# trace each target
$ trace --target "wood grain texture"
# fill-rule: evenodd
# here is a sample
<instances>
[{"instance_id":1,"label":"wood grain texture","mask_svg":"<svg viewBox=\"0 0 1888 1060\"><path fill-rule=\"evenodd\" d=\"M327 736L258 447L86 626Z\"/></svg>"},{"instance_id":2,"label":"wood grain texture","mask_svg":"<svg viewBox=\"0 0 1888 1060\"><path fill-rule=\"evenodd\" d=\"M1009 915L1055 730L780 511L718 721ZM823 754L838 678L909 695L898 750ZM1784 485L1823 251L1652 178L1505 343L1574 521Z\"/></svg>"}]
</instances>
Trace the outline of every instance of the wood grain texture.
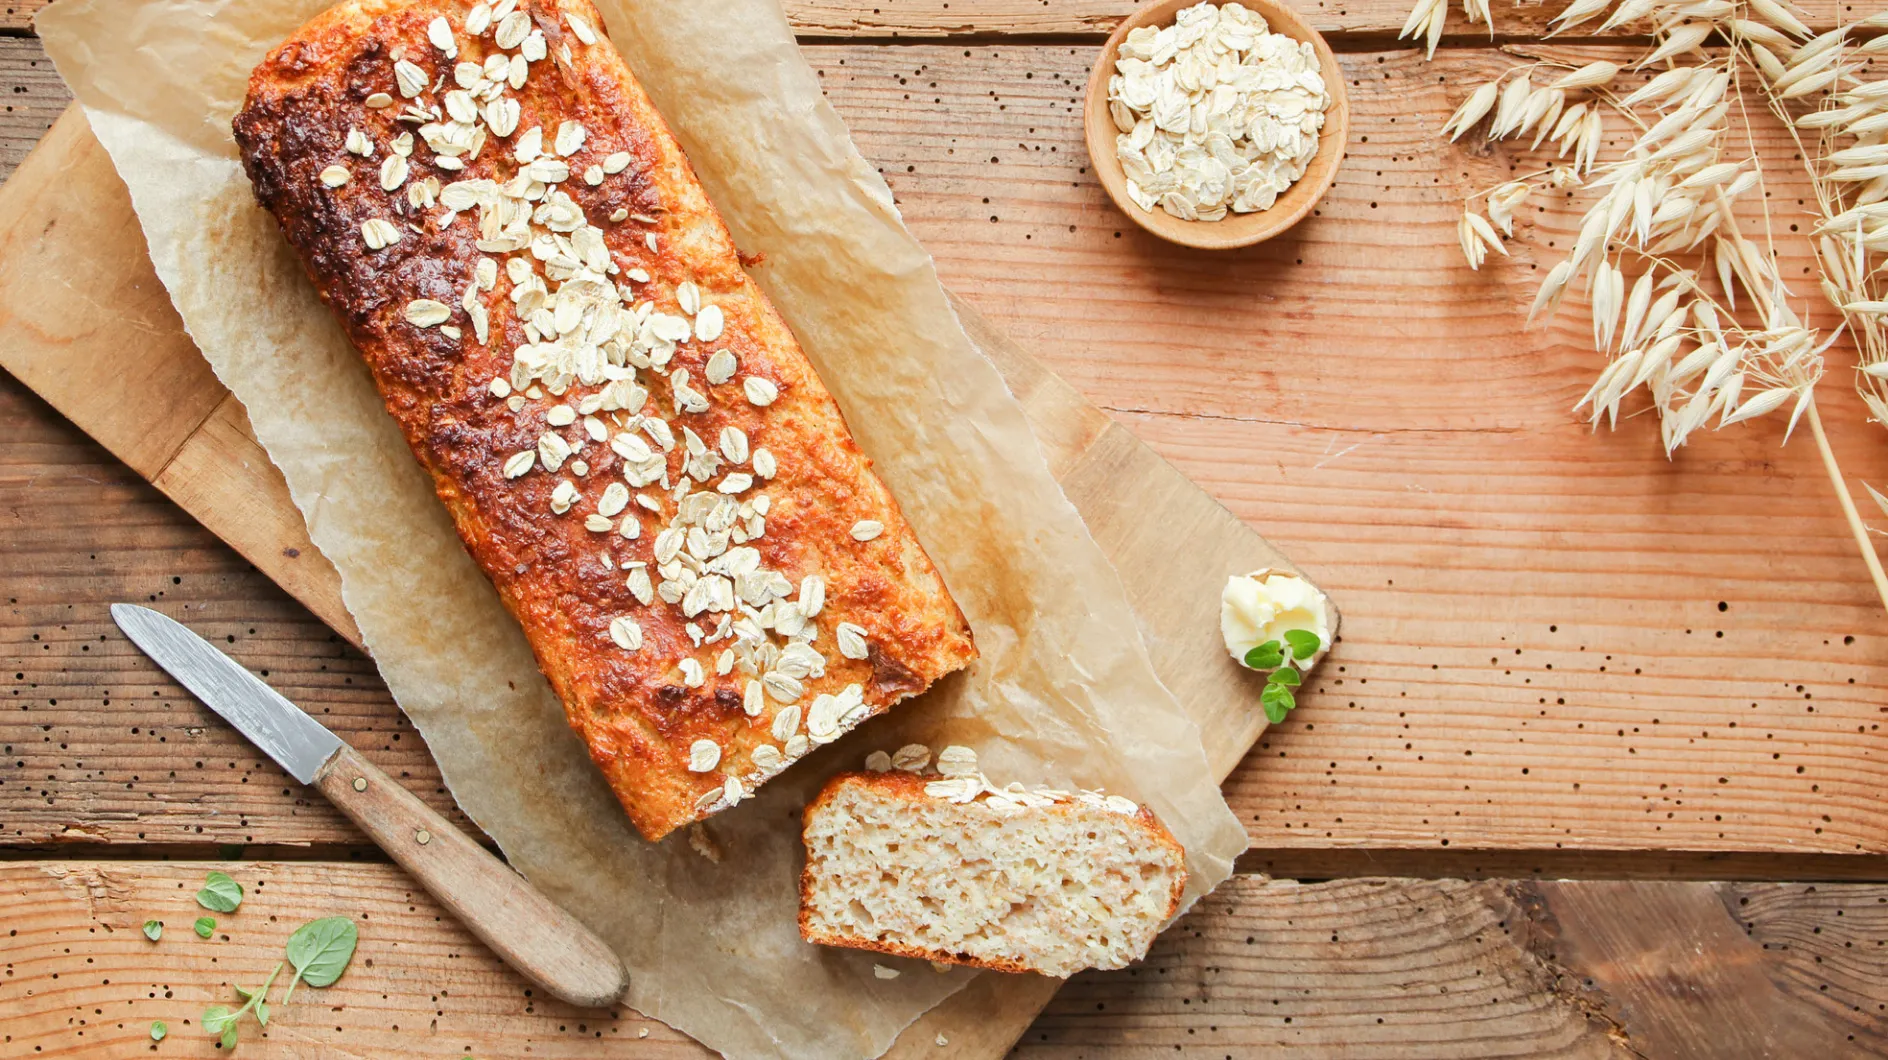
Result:
<instances>
[{"instance_id":1,"label":"wood grain texture","mask_svg":"<svg viewBox=\"0 0 1888 1060\"><path fill-rule=\"evenodd\" d=\"M1888 889L1878 885L1468 882L1370 878L1308 885L1243 877L1232 881L1163 937L1145 962L1124 972L1083 974L1070 981L1012 1056L1024 1060L1171 1055L1391 1058L1522 1057L1740 1060L1765 1055L1880 1056L1888 1047ZM169 1023L165 1055L216 1056L197 1024L202 1009L267 976L289 931L307 918L345 914L358 922L362 938L350 969L336 985L278 1006L266 1036L246 1024L242 1056L705 1057L700 1047L630 1013L588 1014L536 996L391 866L104 862L0 863L0 891L10 910L0 970L0 1046L9 1055L63 1057L143 1056L151 1019ZM188 931L198 911L189 898L210 866L230 872L249 889L245 904L205 942ZM1784 1051L1765 1054L1739 1037L1772 1019L1800 1034ZM149 917L166 921L165 937L153 945L137 929ZM1671 1040L1667 1033L1702 1020L1714 1031ZM959 1043L934 1044L913 1054L951 1057ZM1035 979L989 976L986 981L1028 990ZM1745 1008L1754 990L1769 1008ZM1643 979L1652 966L1666 970L1658 982ZM1585 913L1610 910L1596 925Z\"/></svg>"},{"instance_id":2,"label":"wood grain texture","mask_svg":"<svg viewBox=\"0 0 1888 1060\"><path fill-rule=\"evenodd\" d=\"M1330 586L1351 623L1324 676L1231 779L1228 793L1259 846L1774 851L1861 855L1888 853L1888 822L1877 798L1888 770L1882 706L1888 633L1809 449L1780 449L1768 423L1708 437L1667 463L1641 420L1595 437L1568 411L1595 369L1571 312L1545 330L1518 329L1535 270L1571 233L1575 208L1557 203L1524 220L1514 257L1476 275L1462 267L1450 232L1460 196L1509 172L1505 152L1454 149L1428 135L1468 82L1504 61L1481 51L1450 51L1426 67L1398 53L1346 55L1358 116L1351 156L1322 212L1287 240L1233 256L1186 255L1136 235L1084 174L1076 103L1086 49L1053 46L956 48L810 48L832 96L957 291ZM122 790L138 747L79 724L105 685L55 672L94 664L87 656L50 657L29 639L45 627L19 616L6 631L19 693L89 748L81 771L33 733L7 741L36 749L26 776L70 775L78 786ZM1843 386L1840 352L1824 409L1851 476L1888 481L1888 454ZM243 811L209 822L224 834L272 843L334 840L270 810L277 796L206 776ZM9 830L42 841L74 822L64 811L30 801L7 811ZM273 662L291 696L328 679ZM81 482L65 510L90 520ZM137 830L100 822L98 834L133 839ZM1161 308L1178 300L1200 308L1181 319Z\"/></svg>"},{"instance_id":3,"label":"wood grain texture","mask_svg":"<svg viewBox=\"0 0 1888 1060\"><path fill-rule=\"evenodd\" d=\"M226 391L213 412L178 447L151 483L246 558L263 567L274 580L352 645L361 646L362 637L342 598L338 573L309 539L305 523L289 499L286 482L254 435L241 402ZM209 503L213 491L218 503Z\"/></svg>"},{"instance_id":4,"label":"wood grain texture","mask_svg":"<svg viewBox=\"0 0 1888 1060\"><path fill-rule=\"evenodd\" d=\"M340 598L337 575L311 542L287 498L286 485L250 432L244 411L200 356L178 356L190 343L143 249L142 231L105 154L74 107L46 132L48 150L35 155L8 179L9 196L35 201L57 195L63 206L10 225L0 235L0 287L20 293L0 307L0 344L60 350L59 357L12 361L20 379L69 417L103 404L115 410L110 420L94 422L97 441L188 509L241 554L270 565L271 575L344 636L358 644L360 637ZM214 507L200 503L211 484L233 500ZM126 339L137 342L138 357L124 357Z\"/></svg>"},{"instance_id":5,"label":"wood grain texture","mask_svg":"<svg viewBox=\"0 0 1888 1060\"><path fill-rule=\"evenodd\" d=\"M181 332L182 325L145 254L143 236L127 195L91 196L68 211L19 219L0 232L0 283L33 292L33 298L9 299L0 310L0 326L14 348L33 342L75 351L73 357L22 366L18 377L64 412L90 401L106 402L124 411L113 436L103 440L125 463L147 479L161 474L191 432L214 412L226 394L206 362L164 356L125 358L123 342L161 340ZM57 147L84 124L75 112L51 136L56 149L8 176L12 193L35 196L66 187L65 152ZM92 260L100 246L137 247L141 259L114 274L97 271ZM141 400L151 394L177 395L173 402ZM76 282L87 275L103 281L90 284ZM81 168L94 162L89 156L81 158ZM0 40L0 47L26 42Z\"/></svg>"},{"instance_id":6,"label":"wood grain texture","mask_svg":"<svg viewBox=\"0 0 1888 1060\"><path fill-rule=\"evenodd\" d=\"M955 37L989 40L1008 36L1065 37L1101 40L1118 22L1143 4L1143 0L885 0L868 6L846 0L784 0L792 24L802 37L829 38L865 36L920 40ZM1354 39L1331 43L1344 50L1386 45L1400 31L1413 5L1402 0L1296 0L1292 5L1320 33ZM1568 5L1561 3L1492 4L1498 38L1533 37L1548 31L1550 20ZM1859 16L1834 0L1792 0L1811 27L1833 27L1839 18L1855 19ZM1473 46L1490 42L1489 26L1468 23L1460 3L1452 3L1446 33L1449 42ZM1645 26L1626 26L1614 34L1647 31Z\"/></svg>"},{"instance_id":7,"label":"wood grain texture","mask_svg":"<svg viewBox=\"0 0 1888 1060\"><path fill-rule=\"evenodd\" d=\"M1706 438L1668 463L1643 420L1596 437L1569 411L1598 368L1575 311L1534 332L1520 326L1537 274L1572 234L1579 204L1544 200L1526 218L1512 258L1474 274L1450 239L1461 197L1522 165L1504 149L1452 148L1430 132L1466 90L1510 61L1482 51L1448 51L1428 66L1394 53L1346 55L1356 119L1350 158L1322 210L1290 238L1234 255L1195 256L1142 237L1107 207L1086 173L1077 129L1081 49L883 49L826 66L826 86L953 287L1330 586L1347 616L1346 635L1313 693L1317 707L1268 732L1229 792L1260 845L1418 845L1883 851L1888 824L1874 802L1888 766L1881 701L1888 631L1810 448L1780 449L1771 423ZM1873 482L1888 472L1880 437L1844 385L1846 353L1836 352L1824 405L1850 476ZM1784 230L1800 186L1779 178L1771 192ZM1782 245L1790 276L1807 267L1800 245Z\"/></svg>"},{"instance_id":8,"label":"wood grain texture","mask_svg":"<svg viewBox=\"0 0 1888 1060\"><path fill-rule=\"evenodd\" d=\"M37 40L0 36L0 87L4 92L4 103L0 105L0 176L8 174L22 161L34 142L46 131L64 108L67 94L62 81ZM13 19L14 5L0 6L0 30L4 30Z\"/></svg>"},{"instance_id":9,"label":"wood grain texture","mask_svg":"<svg viewBox=\"0 0 1888 1060\"><path fill-rule=\"evenodd\" d=\"M1555 959L1587 971L1588 989L1611 999L1631 998L1635 1049L1650 1056L1677 1056L1706 1042L1711 1052L1734 1056L1835 1055L1858 1052L1850 1025L1855 1021L1879 1045L1879 1011L1865 1014L1859 1004L1848 1006L1859 1021L1843 1018L1826 1006L1804 1007L1802 992L1779 984L1754 950L1758 946L1721 904L1697 901L1691 887L1653 888L1622 882L1600 882L1578 887L1541 887L1540 916L1551 919ZM1863 910L1874 921L1888 921L1877 910ZM1870 988L1864 994L1888 996L1888 992ZM1716 999L1735 999L1735 1005L1713 1004Z\"/></svg>"},{"instance_id":10,"label":"wood grain texture","mask_svg":"<svg viewBox=\"0 0 1888 1060\"><path fill-rule=\"evenodd\" d=\"M425 743L393 705L370 661L151 486L9 376L0 387L0 648L8 688L0 722L0 842L12 844L123 842L161 844L309 843L359 838L337 811L294 781L113 632L105 609L114 599L166 606L278 688L461 827L471 827L447 795Z\"/></svg>"},{"instance_id":11,"label":"wood grain texture","mask_svg":"<svg viewBox=\"0 0 1888 1060\"><path fill-rule=\"evenodd\" d=\"M796 32L804 39L880 38L925 40L954 37L984 39L1010 36L1104 38L1119 20L1139 6L1140 0L879 0L869 5L847 0L784 0L783 5ZM1383 40L1399 33L1411 5L1400 0L1303 0L1295 5L1319 32ZM1495 5L1495 24L1503 38L1543 33L1564 4ZM0 6L0 31L30 31L32 17L51 0L15 0ZM1450 41L1471 44L1488 41L1488 27L1468 24L1459 4L1453 4L1447 30ZM1843 8L1834 0L1803 0L1795 5L1812 27L1832 27Z\"/></svg>"}]
</instances>

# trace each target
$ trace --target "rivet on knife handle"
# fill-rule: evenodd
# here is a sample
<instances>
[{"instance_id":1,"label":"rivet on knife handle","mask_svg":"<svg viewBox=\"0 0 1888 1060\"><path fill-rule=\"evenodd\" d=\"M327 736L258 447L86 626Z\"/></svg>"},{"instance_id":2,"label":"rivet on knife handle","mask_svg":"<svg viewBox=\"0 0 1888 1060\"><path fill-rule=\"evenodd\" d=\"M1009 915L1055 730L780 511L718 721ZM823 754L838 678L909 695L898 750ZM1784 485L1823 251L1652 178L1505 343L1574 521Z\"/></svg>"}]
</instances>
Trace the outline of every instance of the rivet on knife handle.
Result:
<instances>
[{"instance_id":1,"label":"rivet on knife handle","mask_svg":"<svg viewBox=\"0 0 1888 1060\"><path fill-rule=\"evenodd\" d=\"M580 1007L599 1008L617 1004L627 987L628 975L622 963L603 941L495 857L345 745L322 766L313 783L503 960L555 997Z\"/></svg>"}]
</instances>

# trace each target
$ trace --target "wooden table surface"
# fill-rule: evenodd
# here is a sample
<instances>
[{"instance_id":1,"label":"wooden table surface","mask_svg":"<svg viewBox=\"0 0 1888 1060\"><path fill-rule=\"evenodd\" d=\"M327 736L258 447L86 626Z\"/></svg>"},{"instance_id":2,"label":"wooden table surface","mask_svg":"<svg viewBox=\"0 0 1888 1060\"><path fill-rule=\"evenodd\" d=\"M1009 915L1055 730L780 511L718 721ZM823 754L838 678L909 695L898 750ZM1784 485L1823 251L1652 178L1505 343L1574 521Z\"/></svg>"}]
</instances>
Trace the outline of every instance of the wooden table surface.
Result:
<instances>
[{"instance_id":1,"label":"wooden table surface","mask_svg":"<svg viewBox=\"0 0 1888 1060\"><path fill-rule=\"evenodd\" d=\"M1297 712L1265 735L1225 788L1252 837L1238 876L1165 936L1140 968L1073 979L1015 1049L1026 1058L1231 1057L1707 1057L1888 1056L1888 628L1810 449L1761 423L1705 437L1668 463L1647 418L1595 436L1570 410L1598 367L1575 314L1522 331L1538 270L1573 233L1580 203L1548 203L1522 220L1512 259L1468 272L1452 234L1461 198L1520 164L1507 148L1449 146L1432 135L1469 83L1504 66L1561 4L1498 10L1499 40L1457 22L1432 64L1394 42L1402 0L1305 0L1300 5L1341 54L1355 115L1348 159L1320 211L1287 237L1245 252L1208 256L1155 243L1113 210L1088 172L1079 127L1080 91L1099 40L1131 5L1120 0L794 0L787 6L831 97L953 288L1292 555L1339 599L1347 634ZM152 1019L172 1027L158 1053L212 1055L197 1017L272 963L294 923L337 912L367 924L356 964L335 988L295 1003L245 1056L700 1056L699 1047L626 1011L603 1019L536 998L334 812L193 701L115 633L105 607L118 599L168 604L442 811L452 809L430 757L365 658L9 376L0 375L0 635L9 699L0 715L0 1057L144 1055ZM0 12L0 165L9 173L69 100L18 2ZM1820 404L1850 476L1888 484L1888 447L1846 386L1848 354L1839 348ZM251 886L251 901L197 949L189 894L213 862ZM1632 41L1581 40L1566 53L1631 56ZM1772 204L1785 210L1806 188L1773 173ZM150 916L168 920L167 945L154 949L136 929ZM1808 269L1803 247L1783 244L1786 276Z\"/></svg>"}]
</instances>

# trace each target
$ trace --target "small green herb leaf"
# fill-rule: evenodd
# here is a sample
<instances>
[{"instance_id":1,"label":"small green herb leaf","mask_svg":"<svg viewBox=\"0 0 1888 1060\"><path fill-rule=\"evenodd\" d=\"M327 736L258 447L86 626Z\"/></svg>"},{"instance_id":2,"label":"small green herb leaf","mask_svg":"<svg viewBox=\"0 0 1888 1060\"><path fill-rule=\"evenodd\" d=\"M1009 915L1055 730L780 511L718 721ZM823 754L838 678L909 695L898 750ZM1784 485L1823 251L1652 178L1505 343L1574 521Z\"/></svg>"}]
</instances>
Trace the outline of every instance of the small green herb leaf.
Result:
<instances>
[{"instance_id":1,"label":"small green herb leaf","mask_svg":"<svg viewBox=\"0 0 1888 1060\"><path fill-rule=\"evenodd\" d=\"M157 920L147 920L142 927L143 934L150 940L154 942L161 938L164 926L162 922Z\"/></svg>"},{"instance_id":2,"label":"small green herb leaf","mask_svg":"<svg viewBox=\"0 0 1888 1060\"><path fill-rule=\"evenodd\" d=\"M217 926L217 922L213 917L199 917L193 924L195 933L201 938L209 939Z\"/></svg>"},{"instance_id":3,"label":"small green herb leaf","mask_svg":"<svg viewBox=\"0 0 1888 1060\"><path fill-rule=\"evenodd\" d=\"M287 941L287 955L299 978L314 987L327 987L336 981L345 970L357 946L358 930L349 918L336 916L314 920L297 929Z\"/></svg>"},{"instance_id":4,"label":"small green herb leaf","mask_svg":"<svg viewBox=\"0 0 1888 1060\"><path fill-rule=\"evenodd\" d=\"M199 905L213 911L225 913L235 912L243 900L243 887L222 871L213 871L208 874L204 885L195 896Z\"/></svg>"},{"instance_id":5,"label":"small green herb leaf","mask_svg":"<svg viewBox=\"0 0 1888 1060\"><path fill-rule=\"evenodd\" d=\"M1283 653L1279 642L1272 639L1249 650L1244 657L1245 664L1249 667L1258 670L1269 670L1282 665L1284 661Z\"/></svg>"},{"instance_id":6,"label":"small green herb leaf","mask_svg":"<svg viewBox=\"0 0 1888 1060\"><path fill-rule=\"evenodd\" d=\"M254 1007L254 1012L260 1025L264 1027L268 1026L269 1016L269 1007L266 1001L258 1000Z\"/></svg>"},{"instance_id":7,"label":"small green herb leaf","mask_svg":"<svg viewBox=\"0 0 1888 1060\"><path fill-rule=\"evenodd\" d=\"M169 1031L164 1021L155 1021L151 1024L150 1031L150 1038L154 1041L163 1041Z\"/></svg>"},{"instance_id":8,"label":"small green herb leaf","mask_svg":"<svg viewBox=\"0 0 1888 1060\"><path fill-rule=\"evenodd\" d=\"M1292 667L1286 666L1273 671L1268 678L1268 684L1295 687L1301 684L1301 675Z\"/></svg>"},{"instance_id":9,"label":"small green herb leaf","mask_svg":"<svg viewBox=\"0 0 1888 1060\"><path fill-rule=\"evenodd\" d=\"M1282 684L1268 683L1261 694L1261 705L1269 721L1275 724L1283 722L1287 713L1295 706L1295 700L1289 687Z\"/></svg>"},{"instance_id":10,"label":"small green herb leaf","mask_svg":"<svg viewBox=\"0 0 1888 1060\"><path fill-rule=\"evenodd\" d=\"M211 1034L227 1035L236 1030L236 1021L239 1017L226 1005L210 1005L204 1012L204 1029Z\"/></svg>"},{"instance_id":11,"label":"small green herb leaf","mask_svg":"<svg viewBox=\"0 0 1888 1060\"><path fill-rule=\"evenodd\" d=\"M234 1050L238 1042L238 1027L233 1021L224 1028L219 1037L219 1044L226 1050Z\"/></svg>"},{"instance_id":12,"label":"small green herb leaf","mask_svg":"<svg viewBox=\"0 0 1888 1060\"><path fill-rule=\"evenodd\" d=\"M255 996L255 992L240 985L234 985L233 988L235 992L240 998L246 1002L250 1000Z\"/></svg>"},{"instance_id":13,"label":"small green herb leaf","mask_svg":"<svg viewBox=\"0 0 1888 1060\"><path fill-rule=\"evenodd\" d=\"M1308 659L1322 647L1321 638L1314 632L1307 630L1289 630L1282 635L1290 648L1294 658L1300 660Z\"/></svg>"}]
</instances>

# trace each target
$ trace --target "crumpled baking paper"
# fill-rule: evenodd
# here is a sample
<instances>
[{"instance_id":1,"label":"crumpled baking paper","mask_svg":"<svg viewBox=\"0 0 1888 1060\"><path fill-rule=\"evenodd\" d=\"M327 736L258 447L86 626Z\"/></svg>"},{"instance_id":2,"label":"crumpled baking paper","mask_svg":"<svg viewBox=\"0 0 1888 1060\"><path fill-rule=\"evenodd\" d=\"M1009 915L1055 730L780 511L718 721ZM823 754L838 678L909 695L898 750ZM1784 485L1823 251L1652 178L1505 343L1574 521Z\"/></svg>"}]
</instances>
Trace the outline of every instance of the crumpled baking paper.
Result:
<instances>
[{"instance_id":1,"label":"crumpled baking paper","mask_svg":"<svg viewBox=\"0 0 1888 1060\"><path fill-rule=\"evenodd\" d=\"M619 950L633 974L628 1004L737 1059L877 1057L913 1019L967 983L972 974L804 944L796 932L799 807L827 774L908 740L972 745L992 779L1104 789L1150 804L1188 849L1192 899L1224 880L1247 837L1221 797L1196 728L1154 674L1118 577L1053 479L1019 406L956 321L927 254L901 225L887 189L824 99L775 0L602 0L612 37L680 138L743 251L765 256L755 274L798 336L969 617L983 656L976 666L797 766L706 826L705 857L680 834L654 846L636 835L565 721L520 632L466 552L350 345L317 298L272 219L254 203L229 131L251 68L327 0L61 0L38 17L39 33L129 187L157 269L195 342L246 409L322 551L341 572L345 600L395 698L425 736L459 805L495 839L515 867ZM874 960L907 967L898 979L876 978Z\"/></svg>"}]
</instances>

